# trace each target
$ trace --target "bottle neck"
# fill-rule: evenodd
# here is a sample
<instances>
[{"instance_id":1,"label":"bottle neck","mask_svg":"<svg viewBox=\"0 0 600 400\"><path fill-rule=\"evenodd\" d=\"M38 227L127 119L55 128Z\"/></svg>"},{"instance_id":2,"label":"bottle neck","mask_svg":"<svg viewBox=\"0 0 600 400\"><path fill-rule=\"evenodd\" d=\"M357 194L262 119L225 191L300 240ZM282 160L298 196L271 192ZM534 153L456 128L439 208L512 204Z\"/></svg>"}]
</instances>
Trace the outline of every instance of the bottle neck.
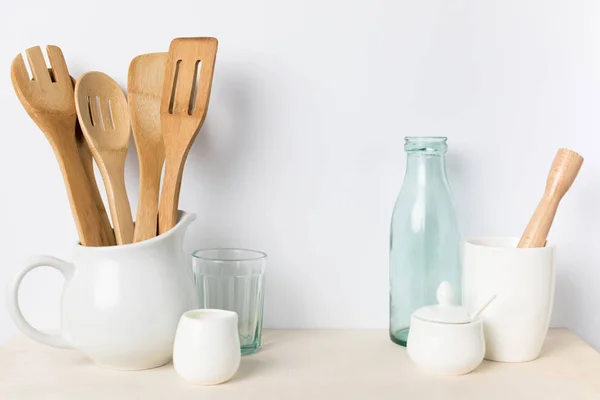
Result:
<instances>
[{"instance_id":1,"label":"bottle neck","mask_svg":"<svg viewBox=\"0 0 600 400\"><path fill-rule=\"evenodd\" d=\"M442 154L432 154L416 152L409 152L407 155L406 171L404 180L405 184L412 184L423 185L436 182L439 183L447 184L447 178L445 164L445 156Z\"/></svg>"}]
</instances>

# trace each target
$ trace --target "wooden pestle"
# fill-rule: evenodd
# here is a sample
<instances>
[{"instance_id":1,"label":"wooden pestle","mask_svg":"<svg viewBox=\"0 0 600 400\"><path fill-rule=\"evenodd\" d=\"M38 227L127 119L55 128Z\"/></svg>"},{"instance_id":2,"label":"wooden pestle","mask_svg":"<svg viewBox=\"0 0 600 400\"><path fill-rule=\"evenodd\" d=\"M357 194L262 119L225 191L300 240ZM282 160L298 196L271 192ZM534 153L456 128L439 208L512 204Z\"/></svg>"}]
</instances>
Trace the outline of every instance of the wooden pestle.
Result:
<instances>
[{"instance_id":1,"label":"wooden pestle","mask_svg":"<svg viewBox=\"0 0 600 400\"><path fill-rule=\"evenodd\" d=\"M547 237L560 201L565 194L569 189L574 181L580 169L583 162L583 157L576 152L566 149L559 149L555 157L550 171L547 178L544 195L529 222L518 244L517 248L532 248L545 246Z\"/></svg>"}]
</instances>

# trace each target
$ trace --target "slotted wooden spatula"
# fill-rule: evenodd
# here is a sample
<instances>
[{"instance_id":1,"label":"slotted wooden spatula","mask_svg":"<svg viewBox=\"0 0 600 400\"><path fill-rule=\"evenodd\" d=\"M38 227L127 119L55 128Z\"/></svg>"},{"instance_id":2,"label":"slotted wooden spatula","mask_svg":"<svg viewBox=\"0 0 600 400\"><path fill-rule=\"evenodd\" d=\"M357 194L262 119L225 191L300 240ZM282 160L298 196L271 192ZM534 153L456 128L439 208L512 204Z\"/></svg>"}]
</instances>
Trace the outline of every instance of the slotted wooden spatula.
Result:
<instances>
[{"instance_id":1,"label":"slotted wooden spatula","mask_svg":"<svg viewBox=\"0 0 600 400\"><path fill-rule=\"evenodd\" d=\"M46 46L51 67L49 71L40 47L27 48L26 53L33 76L30 80L22 55L15 57L11 67L11 78L14 89L25 110L44 133L54 152L62 173L81 244L85 246L103 246L114 245L115 239L107 219L100 215L101 210L96 203L83 166L78 154L75 125L77 119L74 98L73 86L61 49L55 46Z\"/></svg>"},{"instance_id":2,"label":"slotted wooden spatula","mask_svg":"<svg viewBox=\"0 0 600 400\"><path fill-rule=\"evenodd\" d=\"M152 53L141 55L133 59L129 67L128 82L128 100L132 127L137 149L140 169L140 185L134 236L134 242L139 242L157 236L158 206L161 174L165 157L160 118L160 105L168 53Z\"/></svg>"},{"instance_id":3,"label":"slotted wooden spatula","mask_svg":"<svg viewBox=\"0 0 600 400\"><path fill-rule=\"evenodd\" d=\"M165 76L160 107L161 123L166 158L164 178L159 207L159 233L165 233L176 224L179 197L184 165L191 146L205 119L209 102L216 55L218 44L217 39L208 37L198 38L178 38L171 41Z\"/></svg>"}]
</instances>

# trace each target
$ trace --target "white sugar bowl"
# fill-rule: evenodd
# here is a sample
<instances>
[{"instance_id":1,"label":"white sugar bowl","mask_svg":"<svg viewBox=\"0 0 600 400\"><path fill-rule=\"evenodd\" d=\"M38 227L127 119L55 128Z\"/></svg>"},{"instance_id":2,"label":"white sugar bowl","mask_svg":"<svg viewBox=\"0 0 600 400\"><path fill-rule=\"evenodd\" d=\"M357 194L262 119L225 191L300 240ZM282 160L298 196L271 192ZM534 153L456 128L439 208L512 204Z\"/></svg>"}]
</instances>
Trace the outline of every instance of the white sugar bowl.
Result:
<instances>
[{"instance_id":1,"label":"white sugar bowl","mask_svg":"<svg viewBox=\"0 0 600 400\"><path fill-rule=\"evenodd\" d=\"M417 310L412 314L409 334L407 340L407 351L410 359L422 370L429 373L447 375L459 375L466 374L477 368L484 358L485 350L485 344L482 320L476 316L494 299L490 299L483 308L471 316L464 307L453 305L453 291L451 285L447 282L441 282L437 292L437 299L439 304L423 307Z\"/></svg>"}]
</instances>

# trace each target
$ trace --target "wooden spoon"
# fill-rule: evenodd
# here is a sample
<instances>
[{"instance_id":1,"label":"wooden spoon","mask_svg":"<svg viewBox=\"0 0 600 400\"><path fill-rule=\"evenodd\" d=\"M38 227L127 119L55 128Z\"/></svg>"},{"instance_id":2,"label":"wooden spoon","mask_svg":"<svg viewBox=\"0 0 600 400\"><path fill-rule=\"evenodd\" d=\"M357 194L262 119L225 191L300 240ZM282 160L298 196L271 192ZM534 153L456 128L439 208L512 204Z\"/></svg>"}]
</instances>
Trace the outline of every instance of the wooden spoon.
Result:
<instances>
[{"instance_id":1,"label":"wooden spoon","mask_svg":"<svg viewBox=\"0 0 600 400\"><path fill-rule=\"evenodd\" d=\"M555 216L559 203L571 186L578 174L583 162L583 157L573 151L566 149L559 149L555 157L551 168L547 178L545 190L543 197L530 220L518 244L517 248L527 248L544 247L546 243L546 239Z\"/></svg>"},{"instance_id":2,"label":"wooden spoon","mask_svg":"<svg viewBox=\"0 0 600 400\"><path fill-rule=\"evenodd\" d=\"M14 89L25 110L44 133L54 152L60 167L81 244L85 246L106 246L115 244L114 238L110 233L110 225L107 226L93 197L85 171L79 158L75 134L76 114L72 82L61 49L55 46L47 46L48 57L51 65L50 73L44 59L41 48L38 46L27 49L26 53L33 76L30 80L22 55L18 55L14 60L11 67L11 78Z\"/></svg>"},{"instance_id":3,"label":"wooden spoon","mask_svg":"<svg viewBox=\"0 0 600 400\"><path fill-rule=\"evenodd\" d=\"M128 92L129 108L140 168L140 185L135 228L134 233L134 242L138 242L155 237L157 233L158 211L158 205L161 175L165 154L160 121L160 105L168 53L152 53L138 56L132 60L129 68L128 83Z\"/></svg>"},{"instance_id":4,"label":"wooden spoon","mask_svg":"<svg viewBox=\"0 0 600 400\"><path fill-rule=\"evenodd\" d=\"M127 244L132 242L134 229L130 206L127 195L124 177L124 170L130 134L130 123L125 95L118 84L106 74L99 72L88 72L80 77L75 86L75 100L77 112L84 135L101 173L106 188L117 244Z\"/></svg>"},{"instance_id":5,"label":"wooden spoon","mask_svg":"<svg viewBox=\"0 0 600 400\"><path fill-rule=\"evenodd\" d=\"M112 240L111 245L116 244L114 234L96 181L94 171L92 155L84 136L78 119L76 119L75 130L75 135L79 157L85 172L87 179L84 183L88 188L87 190L91 192L94 202L103 221L102 227L98 229L107 229L107 235L111 237ZM74 88L76 81L72 76L71 79Z\"/></svg>"},{"instance_id":6,"label":"wooden spoon","mask_svg":"<svg viewBox=\"0 0 600 400\"><path fill-rule=\"evenodd\" d=\"M164 179L159 208L159 233L165 233L173 227L177 221L178 204L184 164L192 144L200 129L206 116L209 101L217 49L218 45L217 39L209 37L199 38L178 38L171 41L160 107L161 123L166 156Z\"/></svg>"},{"instance_id":7,"label":"wooden spoon","mask_svg":"<svg viewBox=\"0 0 600 400\"><path fill-rule=\"evenodd\" d=\"M111 238L111 243L106 245L114 245L116 244L114 232L107 214L95 177L92 154L86 141L82 131L81 126L77 119L75 129L76 139L79 157L85 172L87 180L84 185L88 186L86 190L90 191L94 201L102 220L102 226L97 229L107 229L106 235Z\"/></svg>"}]
</instances>

